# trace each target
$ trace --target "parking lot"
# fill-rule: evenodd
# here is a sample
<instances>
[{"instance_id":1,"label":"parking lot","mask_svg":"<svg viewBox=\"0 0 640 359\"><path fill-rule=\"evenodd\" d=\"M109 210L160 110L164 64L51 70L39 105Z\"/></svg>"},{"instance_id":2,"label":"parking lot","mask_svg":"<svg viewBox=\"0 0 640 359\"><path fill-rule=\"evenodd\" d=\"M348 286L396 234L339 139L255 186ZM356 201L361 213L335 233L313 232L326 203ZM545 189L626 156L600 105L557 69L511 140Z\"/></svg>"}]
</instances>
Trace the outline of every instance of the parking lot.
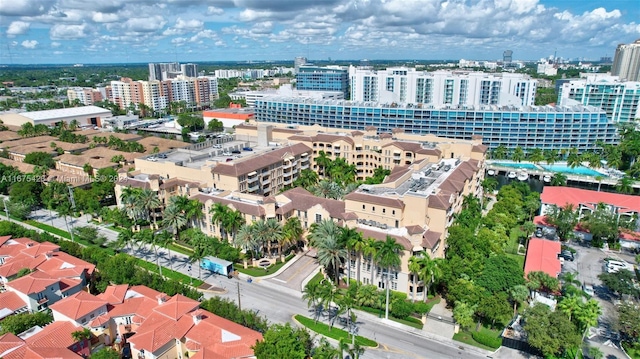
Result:
<instances>
[{"instance_id":1,"label":"parking lot","mask_svg":"<svg viewBox=\"0 0 640 359\"><path fill-rule=\"evenodd\" d=\"M580 244L572 243L568 245L577 251L574 261L565 260L562 269L562 273L571 272L577 272L577 279L583 284L592 285L595 294L594 298L599 302L602 309L602 314L599 319L599 324L597 328L593 328L588 334L586 338L590 345L599 347L605 354L605 358L626 358L626 355L616 346L618 337L613 329L617 315L614 302L617 298L603 285L598 277L604 271L605 258L613 258L621 260L627 259L614 252L606 252L600 249L581 246Z\"/></svg>"}]
</instances>

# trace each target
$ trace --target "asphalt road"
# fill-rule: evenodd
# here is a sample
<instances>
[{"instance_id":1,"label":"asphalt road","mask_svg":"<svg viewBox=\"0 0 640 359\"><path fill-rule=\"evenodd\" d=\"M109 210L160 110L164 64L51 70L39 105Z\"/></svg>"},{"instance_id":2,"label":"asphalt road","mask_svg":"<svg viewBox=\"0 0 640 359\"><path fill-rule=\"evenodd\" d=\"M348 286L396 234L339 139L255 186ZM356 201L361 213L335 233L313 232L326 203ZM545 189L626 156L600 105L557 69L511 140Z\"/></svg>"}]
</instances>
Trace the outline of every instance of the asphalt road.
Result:
<instances>
[{"instance_id":1,"label":"asphalt road","mask_svg":"<svg viewBox=\"0 0 640 359\"><path fill-rule=\"evenodd\" d=\"M487 357L486 352L454 341L450 338L438 337L420 331L416 333L398 328L366 313L361 313L358 318L359 328L359 335L376 340L380 344L379 348L367 350L363 359L400 359L413 358L454 359L480 358ZM205 270L201 270L202 279L208 284L225 289L227 293L220 295L237 302L239 289L242 309L253 309L273 323L292 322L292 317L297 314L312 316L299 291L284 287L267 280L250 282L218 275L213 275ZM169 263L167 249L159 250L161 264L165 267L169 267L195 278L199 276L197 264L192 265L190 272L186 256L172 251L172 263ZM31 219L66 230L65 219L57 217L55 212L51 214L46 209L32 212ZM95 226L111 241L117 239L117 232L107 228L88 223L86 217L68 219L70 226ZM155 253L149 248L142 247L134 251L134 255L156 263ZM217 294L205 293L205 298Z\"/></svg>"}]
</instances>

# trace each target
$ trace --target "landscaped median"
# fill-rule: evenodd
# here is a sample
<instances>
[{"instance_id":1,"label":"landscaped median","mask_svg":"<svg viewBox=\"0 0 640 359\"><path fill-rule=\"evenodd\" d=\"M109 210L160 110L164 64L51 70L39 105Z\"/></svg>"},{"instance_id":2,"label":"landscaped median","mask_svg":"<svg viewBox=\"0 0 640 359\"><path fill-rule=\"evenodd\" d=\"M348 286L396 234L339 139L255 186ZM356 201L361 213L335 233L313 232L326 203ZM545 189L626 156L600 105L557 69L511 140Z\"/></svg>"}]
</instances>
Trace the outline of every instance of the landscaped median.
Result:
<instances>
[{"instance_id":1,"label":"landscaped median","mask_svg":"<svg viewBox=\"0 0 640 359\"><path fill-rule=\"evenodd\" d=\"M351 336L348 332L341 329L335 327L335 325L332 329L329 325L319 322L316 323L313 319L300 315L295 315L294 320L308 329L314 332L335 340L339 341L342 339L346 339L351 340ZM370 339L360 336L356 336L355 341L357 343L361 346L372 347L378 347L378 343Z\"/></svg>"},{"instance_id":2,"label":"landscaped median","mask_svg":"<svg viewBox=\"0 0 640 359\"><path fill-rule=\"evenodd\" d=\"M245 269L236 263L235 269L239 272L253 277L260 277L268 275L275 273L279 270L289 261L295 256L295 254L291 254L286 257L284 261L280 261L278 260L275 264L271 265L265 269L261 268L251 267Z\"/></svg>"}]
</instances>

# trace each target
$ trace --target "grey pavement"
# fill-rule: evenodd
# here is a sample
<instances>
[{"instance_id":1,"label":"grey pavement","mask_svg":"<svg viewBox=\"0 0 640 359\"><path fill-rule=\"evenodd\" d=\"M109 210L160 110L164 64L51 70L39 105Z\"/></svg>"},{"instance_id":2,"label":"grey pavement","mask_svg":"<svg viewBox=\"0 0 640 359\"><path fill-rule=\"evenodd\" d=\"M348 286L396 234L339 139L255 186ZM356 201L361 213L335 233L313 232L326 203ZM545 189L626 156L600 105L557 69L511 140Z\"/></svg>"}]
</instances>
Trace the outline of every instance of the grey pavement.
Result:
<instances>
[{"instance_id":1,"label":"grey pavement","mask_svg":"<svg viewBox=\"0 0 640 359\"><path fill-rule=\"evenodd\" d=\"M301 297L300 291L285 287L266 280L251 283L247 282L247 276L242 275L238 278L229 278L214 274L206 270L200 270L197 264L189 266L187 256L180 253L171 252L171 259L167 250L163 248L158 250L160 264L165 267L171 267L177 271L195 278L199 277L208 284L225 289L227 293L218 295L240 303L243 309L251 309L264 316L272 323L292 322L293 315L300 314L310 317L313 315ZM479 358L487 357L490 352L420 330L382 319L364 312L357 312L359 335L376 340L381 345L375 349L368 349L363 357L364 359L373 358L399 359L410 358L440 358L444 359ZM46 210L39 210L32 213L31 219L66 230L65 219L57 217L56 213L51 214ZM104 225L96 225L88 221L87 215L70 221L72 226L94 226L110 240L116 240L118 233ZM147 246L135 247L132 254L156 264L155 252ZM214 293L204 292L205 298L212 297ZM306 279L302 277L301 283Z\"/></svg>"},{"instance_id":2,"label":"grey pavement","mask_svg":"<svg viewBox=\"0 0 640 359\"><path fill-rule=\"evenodd\" d=\"M429 314L433 315L428 317L423 328L427 332L449 338L452 338L455 332L455 326L453 323L453 319L452 312L446 308L446 302L443 298L441 301L435 305L433 307ZM433 318L435 315L438 319ZM442 318L445 320L438 320Z\"/></svg>"},{"instance_id":3,"label":"grey pavement","mask_svg":"<svg viewBox=\"0 0 640 359\"><path fill-rule=\"evenodd\" d=\"M270 278L264 280L268 282L283 286L298 291L302 291L302 284L305 279L319 267L316 259L305 254L298 257L292 265L282 270L276 275ZM256 277L256 282L260 282L262 280Z\"/></svg>"}]
</instances>

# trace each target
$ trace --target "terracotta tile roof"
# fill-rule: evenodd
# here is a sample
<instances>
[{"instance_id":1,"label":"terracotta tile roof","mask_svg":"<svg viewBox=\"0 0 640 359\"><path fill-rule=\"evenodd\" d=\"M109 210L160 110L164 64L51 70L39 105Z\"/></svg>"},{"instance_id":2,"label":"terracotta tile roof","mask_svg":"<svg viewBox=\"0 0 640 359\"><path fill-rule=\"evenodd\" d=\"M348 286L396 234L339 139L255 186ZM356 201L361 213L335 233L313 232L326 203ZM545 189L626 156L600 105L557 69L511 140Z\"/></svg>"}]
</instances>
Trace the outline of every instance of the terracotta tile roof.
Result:
<instances>
[{"instance_id":1,"label":"terracotta tile roof","mask_svg":"<svg viewBox=\"0 0 640 359\"><path fill-rule=\"evenodd\" d=\"M395 141L382 146L382 148L395 147L402 151L406 151L411 152L418 154L430 155L439 156L441 155L441 151L436 148L423 148L421 144L416 142Z\"/></svg>"},{"instance_id":2,"label":"terracotta tile roof","mask_svg":"<svg viewBox=\"0 0 640 359\"><path fill-rule=\"evenodd\" d=\"M81 291L73 295L63 299L51 305L50 309L64 315L69 318L77 321L83 317L101 308L106 312L107 302L84 291Z\"/></svg>"},{"instance_id":3,"label":"terracotta tile roof","mask_svg":"<svg viewBox=\"0 0 640 359\"><path fill-rule=\"evenodd\" d=\"M161 189L164 189L171 188L179 186L180 187L184 187L188 184L190 188L197 188L201 185L198 182L190 181L185 180L177 178L172 178L163 182L160 186Z\"/></svg>"},{"instance_id":4,"label":"terracotta tile roof","mask_svg":"<svg viewBox=\"0 0 640 359\"><path fill-rule=\"evenodd\" d=\"M36 269L39 265L45 261L44 256L40 256L36 258L30 256L19 252L16 256L12 257L3 264L0 268L0 276L7 278L11 277L17 274L20 270L24 268L28 268L32 270Z\"/></svg>"},{"instance_id":5,"label":"terracotta tile roof","mask_svg":"<svg viewBox=\"0 0 640 359\"><path fill-rule=\"evenodd\" d=\"M138 286L133 286L128 289L126 296L128 298L134 296L138 293L138 296L143 296L153 300L156 301L157 296L163 293L161 293L157 291L143 285L136 285Z\"/></svg>"},{"instance_id":6,"label":"terracotta tile roof","mask_svg":"<svg viewBox=\"0 0 640 359\"><path fill-rule=\"evenodd\" d=\"M347 220L356 220L359 218L357 214L353 212L347 212L342 214L342 219Z\"/></svg>"},{"instance_id":7,"label":"terracotta tile roof","mask_svg":"<svg viewBox=\"0 0 640 359\"><path fill-rule=\"evenodd\" d=\"M0 244L0 256L7 257L15 256L17 255L27 248L38 244L39 243L28 238L11 238L11 236L5 236L1 238L3 239L2 244Z\"/></svg>"},{"instance_id":8,"label":"terracotta tile roof","mask_svg":"<svg viewBox=\"0 0 640 359\"><path fill-rule=\"evenodd\" d=\"M312 142L317 142L332 143L340 141L344 141L352 145L353 146L354 145L354 141L350 137L342 135L332 134L324 134L320 133L312 137Z\"/></svg>"},{"instance_id":9,"label":"terracotta tile roof","mask_svg":"<svg viewBox=\"0 0 640 359\"><path fill-rule=\"evenodd\" d=\"M488 146L484 145L476 145L472 147L472 152L481 153L486 153L488 149Z\"/></svg>"},{"instance_id":10,"label":"terracotta tile roof","mask_svg":"<svg viewBox=\"0 0 640 359\"><path fill-rule=\"evenodd\" d=\"M207 201L212 201L212 203L220 203L230 207L234 208L242 213L258 217L266 216L265 210L260 205L244 202L232 200L216 196L215 195L199 193L191 197L193 199L197 199L202 203L206 205Z\"/></svg>"},{"instance_id":11,"label":"terracotta tile roof","mask_svg":"<svg viewBox=\"0 0 640 359\"><path fill-rule=\"evenodd\" d=\"M442 235L443 234L438 232L432 231L426 231L423 236L423 240L421 244L425 249L431 249L431 250L436 247L436 246L440 241L440 239Z\"/></svg>"},{"instance_id":12,"label":"terracotta tile roof","mask_svg":"<svg viewBox=\"0 0 640 359\"><path fill-rule=\"evenodd\" d=\"M360 136L364 135L364 132L356 130L354 131L352 131L351 134L353 136Z\"/></svg>"},{"instance_id":13,"label":"terracotta tile roof","mask_svg":"<svg viewBox=\"0 0 640 359\"><path fill-rule=\"evenodd\" d=\"M149 182L133 178L122 178L118 180L117 179L116 184L123 187L130 187L144 189L150 189L151 187Z\"/></svg>"},{"instance_id":14,"label":"terracotta tile roof","mask_svg":"<svg viewBox=\"0 0 640 359\"><path fill-rule=\"evenodd\" d=\"M106 288L104 292L96 296L113 305L118 304L123 302L127 293L129 285L127 284L123 284L119 285L111 285Z\"/></svg>"},{"instance_id":15,"label":"terracotta tile roof","mask_svg":"<svg viewBox=\"0 0 640 359\"><path fill-rule=\"evenodd\" d=\"M193 319L188 316L182 316L179 320L175 321L160 313L154 313L144 321L137 330L136 334L129 338L129 341L136 350L144 350L153 353L168 343L184 337L184 336L194 324Z\"/></svg>"},{"instance_id":16,"label":"terracotta tile roof","mask_svg":"<svg viewBox=\"0 0 640 359\"><path fill-rule=\"evenodd\" d=\"M293 210L305 211L312 207L319 205L320 206L328 211L330 216L337 219L342 218L342 216L345 211L345 205L343 201L317 197L302 188L296 188L286 191L280 194L286 197L291 201L285 205L275 210L277 214L283 214Z\"/></svg>"},{"instance_id":17,"label":"terracotta tile roof","mask_svg":"<svg viewBox=\"0 0 640 359\"><path fill-rule=\"evenodd\" d=\"M10 350L14 350L17 348L25 345L25 342L23 340L12 333L8 333L0 336L0 356L2 356Z\"/></svg>"},{"instance_id":18,"label":"terracotta tile roof","mask_svg":"<svg viewBox=\"0 0 640 359\"><path fill-rule=\"evenodd\" d=\"M186 333L185 338L191 346L203 348L198 353L203 353L201 357L206 358L223 358L246 357L250 356L254 353L251 348L258 340L262 340L262 336L260 333L235 323L206 311L201 311L201 320Z\"/></svg>"},{"instance_id":19,"label":"terracotta tile roof","mask_svg":"<svg viewBox=\"0 0 640 359\"><path fill-rule=\"evenodd\" d=\"M524 271L526 276L529 272L536 271L542 271L554 278L557 278L561 271L561 265L557 255L561 253L561 244L559 242L536 238L531 238L529 241L525 261Z\"/></svg>"},{"instance_id":20,"label":"terracotta tile roof","mask_svg":"<svg viewBox=\"0 0 640 359\"><path fill-rule=\"evenodd\" d=\"M58 245L48 242L43 242L24 249L21 252L34 258L41 255L44 255L49 252L54 252L59 251L60 247Z\"/></svg>"},{"instance_id":21,"label":"terracotta tile roof","mask_svg":"<svg viewBox=\"0 0 640 359\"><path fill-rule=\"evenodd\" d=\"M39 270L57 278L68 277L81 277L85 271L89 276L95 271L95 265L70 255L64 252L53 252L52 256L47 259L36 268Z\"/></svg>"},{"instance_id":22,"label":"terracotta tile roof","mask_svg":"<svg viewBox=\"0 0 640 359\"><path fill-rule=\"evenodd\" d=\"M380 205L388 207L403 209L405 204L400 200L392 198L385 197L362 193L356 191L349 194L344 197L345 201L349 200L352 201L361 202Z\"/></svg>"},{"instance_id":23,"label":"terracotta tile roof","mask_svg":"<svg viewBox=\"0 0 640 359\"><path fill-rule=\"evenodd\" d=\"M446 194L435 194L437 195L432 195L428 197L429 199L428 207L436 209L447 210L451 207L451 203L449 203L450 195Z\"/></svg>"},{"instance_id":24,"label":"terracotta tile roof","mask_svg":"<svg viewBox=\"0 0 640 359\"><path fill-rule=\"evenodd\" d=\"M82 281L78 279L66 278L60 278L59 281L60 290L63 292L74 288L80 285L81 285Z\"/></svg>"},{"instance_id":25,"label":"terracotta tile roof","mask_svg":"<svg viewBox=\"0 0 640 359\"><path fill-rule=\"evenodd\" d=\"M422 233L425 231L423 227L419 225L414 225L405 227L407 230L408 234L413 235Z\"/></svg>"},{"instance_id":26,"label":"terracotta tile roof","mask_svg":"<svg viewBox=\"0 0 640 359\"><path fill-rule=\"evenodd\" d=\"M540 196L541 200L543 204L554 204L558 206L563 206L568 203L575 205L573 206L585 205L591 207L601 202L621 208L621 212L631 211L640 212L640 196L611 193L576 188L549 186L545 186Z\"/></svg>"},{"instance_id":27,"label":"terracotta tile roof","mask_svg":"<svg viewBox=\"0 0 640 359\"><path fill-rule=\"evenodd\" d=\"M26 145L40 143L44 143L48 145L50 142L58 140L56 137L50 136L40 136L25 138L9 141L5 141L0 144L0 148L9 148Z\"/></svg>"},{"instance_id":28,"label":"terracotta tile roof","mask_svg":"<svg viewBox=\"0 0 640 359\"><path fill-rule=\"evenodd\" d=\"M411 168L408 166L395 166L391 172L391 174L386 177L383 183L390 183L396 181L409 172L411 172Z\"/></svg>"},{"instance_id":29,"label":"terracotta tile roof","mask_svg":"<svg viewBox=\"0 0 640 359\"><path fill-rule=\"evenodd\" d=\"M139 296L125 299L122 303L118 304L114 304L110 307L108 312L109 316L113 318L118 317L136 315L145 318L152 314L154 309L158 304L157 300L148 298L143 296Z\"/></svg>"},{"instance_id":30,"label":"terracotta tile roof","mask_svg":"<svg viewBox=\"0 0 640 359\"><path fill-rule=\"evenodd\" d=\"M373 126L366 126L365 129L367 131L377 131L377 127Z\"/></svg>"},{"instance_id":31,"label":"terracotta tile roof","mask_svg":"<svg viewBox=\"0 0 640 359\"><path fill-rule=\"evenodd\" d=\"M96 317L95 319L89 322L89 326L94 328L101 327L110 322L111 316L107 313L106 313Z\"/></svg>"},{"instance_id":32,"label":"terracotta tile roof","mask_svg":"<svg viewBox=\"0 0 640 359\"><path fill-rule=\"evenodd\" d=\"M42 273L35 272L30 274L6 283L5 286L9 287L18 292L28 295L38 293L45 291L47 287L59 284L59 279L51 277L47 275Z\"/></svg>"},{"instance_id":33,"label":"terracotta tile roof","mask_svg":"<svg viewBox=\"0 0 640 359\"><path fill-rule=\"evenodd\" d=\"M71 334L76 331L80 330L81 328L68 321L56 321L46 326L40 331L29 337L25 340L28 346L32 348L67 348L76 343Z\"/></svg>"},{"instance_id":34,"label":"terracotta tile roof","mask_svg":"<svg viewBox=\"0 0 640 359\"><path fill-rule=\"evenodd\" d=\"M385 241L387 236L389 236L396 239L397 243L401 244L407 251L412 251L413 247L411 243L407 238L395 235L392 235L386 232L380 231L362 227L357 227L358 232L362 233L364 238L373 238L378 241Z\"/></svg>"},{"instance_id":35,"label":"terracotta tile roof","mask_svg":"<svg viewBox=\"0 0 640 359\"><path fill-rule=\"evenodd\" d=\"M177 320L185 314L194 310L199 307L199 302L182 295L176 294L166 302L156 307L154 311L162 314L173 320Z\"/></svg>"},{"instance_id":36,"label":"terracotta tile roof","mask_svg":"<svg viewBox=\"0 0 640 359\"><path fill-rule=\"evenodd\" d=\"M11 291L7 291L0 293L0 319L6 316L11 314L19 309L26 307L27 305L15 292ZM0 348L0 355L2 354L2 350Z\"/></svg>"},{"instance_id":37,"label":"terracotta tile roof","mask_svg":"<svg viewBox=\"0 0 640 359\"><path fill-rule=\"evenodd\" d=\"M296 143L296 144L284 146L275 150L251 156L244 160L234 161L230 164L226 164L220 163L212 168L212 173L221 175L238 177L271 165L279 163L288 156L295 156L300 155L303 153L311 153L312 149L306 145L301 143Z\"/></svg>"}]
</instances>

